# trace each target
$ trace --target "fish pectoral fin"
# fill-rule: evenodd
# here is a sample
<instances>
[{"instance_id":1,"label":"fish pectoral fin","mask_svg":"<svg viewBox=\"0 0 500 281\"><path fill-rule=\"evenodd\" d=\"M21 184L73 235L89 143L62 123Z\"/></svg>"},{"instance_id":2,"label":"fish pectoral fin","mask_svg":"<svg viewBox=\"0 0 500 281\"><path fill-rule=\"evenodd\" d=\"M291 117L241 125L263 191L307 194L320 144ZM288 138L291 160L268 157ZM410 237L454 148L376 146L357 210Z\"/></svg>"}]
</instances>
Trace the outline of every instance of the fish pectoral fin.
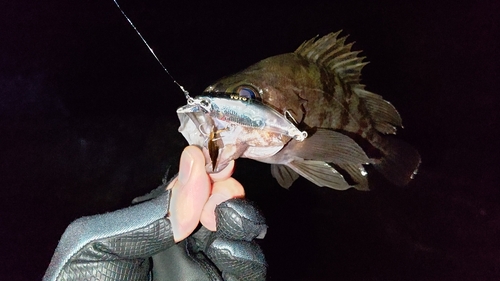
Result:
<instances>
[{"instance_id":1,"label":"fish pectoral fin","mask_svg":"<svg viewBox=\"0 0 500 281\"><path fill-rule=\"evenodd\" d=\"M328 129L318 128L317 130L302 142L292 141L291 146L289 148L289 153L299 158L310 160L314 160L333 163L350 163L363 164L370 163L371 161L362 148L351 138L341 133Z\"/></svg>"},{"instance_id":2,"label":"fish pectoral fin","mask_svg":"<svg viewBox=\"0 0 500 281\"><path fill-rule=\"evenodd\" d=\"M299 176L297 173L290 168L285 165L276 164L272 164L271 167L271 172L273 176L278 182L281 186L287 189L288 189Z\"/></svg>"},{"instance_id":3,"label":"fish pectoral fin","mask_svg":"<svg viewBox=\"0 0 500 281\"><path fill-rule=\"evenodd\" d=\"M293 170L308 180L319 186L323 186L338 190L344 190L353 187L347 183L342 175L339 173L331 166L329 164L322 161L306 160L296 160L286 164Z\"/></svg>"}]
</instances>

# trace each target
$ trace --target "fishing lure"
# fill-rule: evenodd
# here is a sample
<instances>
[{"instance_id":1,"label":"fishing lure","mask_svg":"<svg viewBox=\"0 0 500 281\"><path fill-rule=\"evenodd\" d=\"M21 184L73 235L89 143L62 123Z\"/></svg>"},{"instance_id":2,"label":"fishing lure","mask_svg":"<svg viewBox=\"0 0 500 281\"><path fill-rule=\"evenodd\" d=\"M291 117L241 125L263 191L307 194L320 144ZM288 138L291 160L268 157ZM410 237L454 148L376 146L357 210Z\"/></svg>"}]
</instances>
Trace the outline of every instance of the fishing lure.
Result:
<instances>
[{"instance_id":1,"label":"fishing lure","mask_svg":"<svg viewBox=\"0 0 500 281\"><path fill-rule=\"evenodd\" d=\"M187 101L187 105L180 107L177 112L181 125L179 130L191 145L197 145L207 150L207 171L214 172L222 170L230 160L236 159L245 154L245 149L231 149L231 147L246 147L248 157L258 155L269 156L279 151L291 138L302 142L307 136L307 132L301 131L283 114L265 105L254 97L251 91L241 89L239 93L210 93L206 92L202 95L192 98L187 90L177 82L156 55L145 39L122 9L116 0L114 0L115 4L136 32L163 69L183 92ZM218 161L221 155L225 154L224 161Z\"/></svg>"}]
</instances>

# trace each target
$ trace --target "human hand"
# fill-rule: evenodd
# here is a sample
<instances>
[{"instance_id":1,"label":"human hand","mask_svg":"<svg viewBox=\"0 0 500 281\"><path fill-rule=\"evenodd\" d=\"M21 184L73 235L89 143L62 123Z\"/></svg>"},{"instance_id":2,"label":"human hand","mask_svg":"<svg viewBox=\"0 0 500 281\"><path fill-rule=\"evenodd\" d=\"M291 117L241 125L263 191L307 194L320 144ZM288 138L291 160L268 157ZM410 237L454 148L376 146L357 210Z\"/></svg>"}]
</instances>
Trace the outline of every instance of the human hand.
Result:
<instances>
[{"instance_id":1,"label":"human hand","mask_svg":"<svg viewBox=\"0 0 500 281\"><path fill-rule=\"evenodd\" d=\"M200 222L204 226L209 230L216 231L215 212L216 206L221 203L232 198L240 198L244 197L244 190L242 185L231 176L234 168L234 160L230 162L226 168L218 173L208 174L205 169L205 158L201 150L195 146L187 146L182 153L179 166L179 175L169 184L167 188L172 190L169 211L169 217L172 227L175 242L179 242L187 237L193 232Z\"/></svg>"},{"instance_id":2,"label":"human hand","mask_svg":"<svg viewBox=\"0 0 500 281\"><path fill-rule=\"evenodd\" d=\"M205 171L204 155L197 147L190 146L185 149L181 157L179 175L167 185L169 192L165 192L165 183L149 194L134 199L135 206L104 214L80 218L71 223L67 228L61 239L43 280L80 280L84 279L113 280L150 280L151 274L155 280L265 280L266 264L261 249L252 239L262 238L267 228L263 218L249 202L237 198L244 196L243 186L231 177L234 166L233 161L220 173L208 175ZM192 234L201 221L203 226L196 233ZM154 267L150 268L150 258Z\"/></svg>"},{"instance_id":3,"label":"human hand","mask_svg":"<svg viewBox=\"0 0 500 281\"><path fill-rule=\"evenodd\" d=\"M168 277L173 280L204 280L209 277L219 280L264 280L266 275L266 262L261 249L253 240L257 238L263 238L267 230L264 219L260 213L248 201L234 198L240 198L244 196L244 191L241 184L231 177L234 167L234 161L230 162L226 168L217 174L207 174L205 170L205 159L201 151L197 147L189 146L182 152L179 168L179 174L167 187L172 193L170 202L169 217L175 241L181 243L153 257L153 275L158 281ZM200 222L203 226L193 234L193 232Z\"/></svg>"}]
</instances>

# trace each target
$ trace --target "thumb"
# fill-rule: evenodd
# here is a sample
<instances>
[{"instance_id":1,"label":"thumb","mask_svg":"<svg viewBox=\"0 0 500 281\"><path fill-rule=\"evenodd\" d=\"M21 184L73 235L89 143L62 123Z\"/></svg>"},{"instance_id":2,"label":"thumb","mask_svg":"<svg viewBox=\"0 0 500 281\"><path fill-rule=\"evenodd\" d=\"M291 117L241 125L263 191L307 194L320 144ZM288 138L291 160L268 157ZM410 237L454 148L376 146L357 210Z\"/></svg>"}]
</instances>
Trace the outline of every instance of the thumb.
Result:
<instances>
[{"instance_id":1,"label":"thumb","mask_svg":"<svg viewBox=\"0 0 500 281\"><path fill-rule=\"evenodd\" d=\"M205 170L205 158L200 149L194 146L187 146L184 150L181 156L179 167L179 173L177 177L167 189L172 189L169 212L169 217L171 224L175 242L179 242L191 234L198 225L203 207L208 199L210 193L211 183L210 179Z\"/></svg>"}]
</instances>

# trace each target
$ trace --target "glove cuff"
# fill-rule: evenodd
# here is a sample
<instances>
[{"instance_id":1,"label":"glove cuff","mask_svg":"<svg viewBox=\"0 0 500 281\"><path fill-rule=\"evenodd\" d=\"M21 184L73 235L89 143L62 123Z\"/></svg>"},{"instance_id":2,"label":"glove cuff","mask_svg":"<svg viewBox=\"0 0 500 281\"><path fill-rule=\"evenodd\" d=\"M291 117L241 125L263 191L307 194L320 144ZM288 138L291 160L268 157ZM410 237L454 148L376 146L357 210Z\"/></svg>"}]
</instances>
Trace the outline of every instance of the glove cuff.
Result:
<instances>
[{"instance_id":1,"label":"glove cuff","mask_svg":"<svg viewBox=\"0 0 500 281\"><path fill-rule=\"evenodd\" d=\"M127 276L127 280L144 280L149 270L149 257L170 247L175 244L170 222L166 217L168 211L171 191L169 189L156 198L138 205L106 214L81 218L70 224L63 235L54 255L44 280L74 280L95 278L99 280L120 280L119 276Z\"/></svg>"}]
</instances>

